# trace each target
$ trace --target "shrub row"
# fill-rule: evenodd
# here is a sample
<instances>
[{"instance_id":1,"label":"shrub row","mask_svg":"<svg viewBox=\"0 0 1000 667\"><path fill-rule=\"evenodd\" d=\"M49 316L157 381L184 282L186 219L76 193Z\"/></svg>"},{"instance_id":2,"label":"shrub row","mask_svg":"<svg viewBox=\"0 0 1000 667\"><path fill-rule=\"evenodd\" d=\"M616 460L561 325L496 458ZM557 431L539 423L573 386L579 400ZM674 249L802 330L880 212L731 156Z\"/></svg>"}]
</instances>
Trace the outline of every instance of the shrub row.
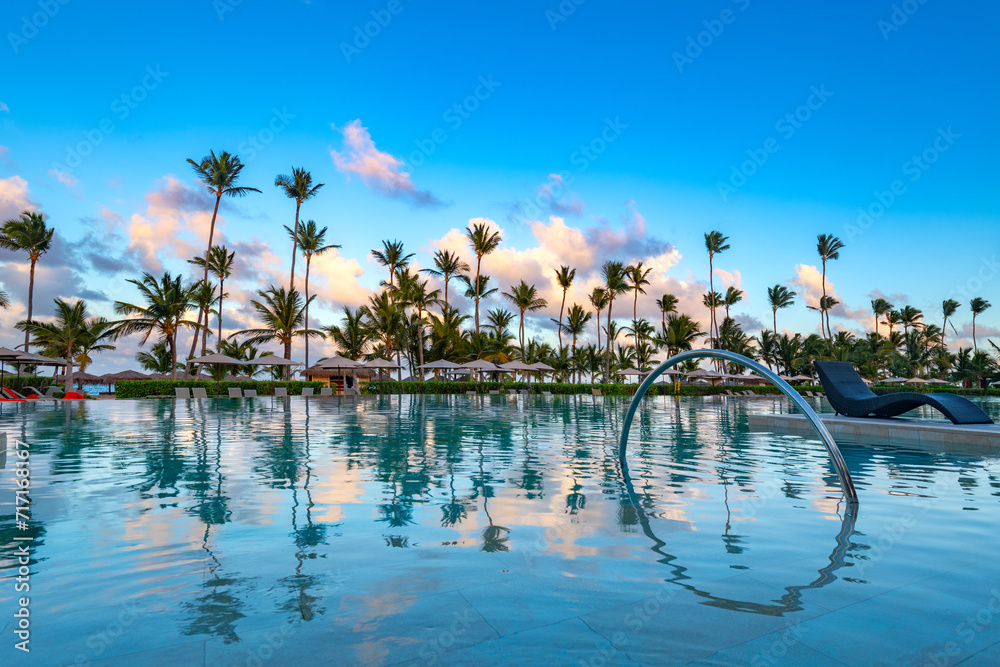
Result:
<instances>
[{"instance_id":1,"label":"shrub row","mask_svg":"<svg viewBox=\"0 0 1000 667\"><path fill-rule=\"evenodd\" d=\"M505 392L528 389L533 393L548 391L554 394L590 394L592 389L600 389L605 396L629 396L634 394L639 384L589 384L533 382L529 384L525 382L481 382L415 381L406 382L388 381L374 381L362 385L363 392L367 394L382 395L394 394L463 394L470 390L484 395L491 390L499 390ZM680 386L680 396L701 396L719 394L736 389L743 390L749 389L757 393L778 393L777 389L771 386L745 387L698 385L689 385L685 384ZM647 390L647 395L672 395L676 392L673 384L655 384Z\"/></svg>"},{"instance_id":2,"label":"shrub row","mask_svg":"<svg viewBox=\"0 0 1000 667\"><path fill-rule=\"evenodd\" d=\"M254 380L248 381L226 381L222 382L182 380L132 380L115 383L115 398L141 398L155 396L163 396L174 397L176 387L204 387L208 396L228 396L228 388L252 389L257 391L258 395L272 395L275 387L286 387L290 395L299 395L304 387L312 387L318 390L327 385L323 382Z\"/></svg>"}]
</instances>

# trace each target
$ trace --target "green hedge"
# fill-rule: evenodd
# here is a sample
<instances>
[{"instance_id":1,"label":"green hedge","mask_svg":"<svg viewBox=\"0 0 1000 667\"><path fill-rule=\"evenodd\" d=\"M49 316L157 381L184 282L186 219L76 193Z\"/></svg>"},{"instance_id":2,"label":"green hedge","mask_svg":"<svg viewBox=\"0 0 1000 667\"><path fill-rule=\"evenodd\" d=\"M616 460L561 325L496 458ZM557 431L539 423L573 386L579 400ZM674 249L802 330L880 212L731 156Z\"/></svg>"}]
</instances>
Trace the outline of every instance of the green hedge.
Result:
<instances>
[{"instance_id":1,"label":"green hedge","mask_svg":"<svg viewBox=\"0 0 1000 667\"><path fill-rule=\"evenodd\" d=\"M472 382L418 381L403 382L389 381L375 381L362 385L364 393L377 395L396 394L463 394L470 390L484 395L490 390L506 391L528 389L533 393L548 391L554 394L590 394L592 389L601 389L604 396L629 396L634 394L639 384L578 384L533 382L529 385L525 382ZM779 393L775 387L768 386L752 387L737 387L724 385L713 387L709 385L680 385L680 395L689 396L700 396L722 394L728 390L744 390L749 389L757 393ZM647 395L674 395L674 385L654 385L648 390Z\"/></svg>"},{"instance_id":2,"label":"green hedge","mask_svg":"<svg viewBox=\"0 0 1000 667\"><path fill-rule=\"evenodd\" d=\"M304 387L312 387L317 390L328 385L323 382L257 380L245 381L226 381L217 383L212 381L172 380L132 380L115 383L115 398L141 398L155 396L175 397L175 388L180 387L194 388L199 387L205 388L208 396L228 396L228 388L252 389L257 391L258 395L272 395L274 387L286 387L290 395L299 395Z\"/></svg>"}]
</instances>

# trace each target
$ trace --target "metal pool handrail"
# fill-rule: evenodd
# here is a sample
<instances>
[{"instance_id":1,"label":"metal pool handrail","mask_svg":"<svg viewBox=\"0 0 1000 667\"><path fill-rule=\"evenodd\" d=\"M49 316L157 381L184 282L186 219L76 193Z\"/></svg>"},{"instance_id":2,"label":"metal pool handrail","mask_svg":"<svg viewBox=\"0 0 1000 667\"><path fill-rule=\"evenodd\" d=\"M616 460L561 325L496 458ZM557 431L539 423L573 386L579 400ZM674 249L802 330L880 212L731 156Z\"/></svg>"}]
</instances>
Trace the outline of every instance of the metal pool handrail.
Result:
<instances>
[{"instance_id":1,"label":"metal pool handrail","mask_svg":"<svg viewBox=\"0 0 1000 667\"><path fill-rule=\"evenodd\" d=\"M664 361L644 379L632 399L624 420L619 446L619 457L622 464L626 465L626 453L629 431L635 413L642 398L648 389L660 375L668 369L687 360L705 358L722 359L745 367L767 379L792 401L808 420L823 442L834 465L847 501L852 504L858 504L857 494L851 477L840 451L828 430L815 412L793 388L776 374L765 366L740 354L724 350L708 349L700 349L682 352Z\"/></svg>"}]
</instances>

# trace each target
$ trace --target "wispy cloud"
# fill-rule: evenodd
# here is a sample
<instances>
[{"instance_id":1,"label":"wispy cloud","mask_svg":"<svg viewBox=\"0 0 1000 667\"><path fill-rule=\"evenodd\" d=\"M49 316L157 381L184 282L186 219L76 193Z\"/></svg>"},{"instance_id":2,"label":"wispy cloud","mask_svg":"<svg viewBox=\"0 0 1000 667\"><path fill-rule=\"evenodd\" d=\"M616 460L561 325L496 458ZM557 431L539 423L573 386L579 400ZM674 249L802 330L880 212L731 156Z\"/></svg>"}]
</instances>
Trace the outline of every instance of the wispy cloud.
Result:
<instances>
[{"instance_id":1,"label":"wispy cloud","mask_svg":"<svg viewBox=\"0 0 1000 667\"><path fill-rule=\"evenodd\" d=\"M75 198L82 198L82 189L79 180L69 173L63 172L53 168L48 171L48 176L67 187Z\"/></svg>"},{"instance_id":2,"label":"wispy cloud","mask_svg":"<svg viewBox=\"0 0 1000 667\"><path fill-rule=\"evenodd\" d=\"M9 112L9 106L5 103L1 101L0 102L0 112Z\"/></svg>"},{"instance_id":3,"label":"wispy cloud","mask_svg":"<svg viewBox=\"0 0 1000 667\"><path fill-rule=\"evenodd\" d=\"M419 190L413 182L409 173L404 170L402 161L388 153L377 149L368 129L362 126L359 118L340 128L331 126L343 136L343 144L341 152L331 148L330 153L337 170L347 174L357 174L365 186L386 197L405 201L418 208L436 208L444 205L440 199L428 190Z\"/></svg>"}]
</instances>

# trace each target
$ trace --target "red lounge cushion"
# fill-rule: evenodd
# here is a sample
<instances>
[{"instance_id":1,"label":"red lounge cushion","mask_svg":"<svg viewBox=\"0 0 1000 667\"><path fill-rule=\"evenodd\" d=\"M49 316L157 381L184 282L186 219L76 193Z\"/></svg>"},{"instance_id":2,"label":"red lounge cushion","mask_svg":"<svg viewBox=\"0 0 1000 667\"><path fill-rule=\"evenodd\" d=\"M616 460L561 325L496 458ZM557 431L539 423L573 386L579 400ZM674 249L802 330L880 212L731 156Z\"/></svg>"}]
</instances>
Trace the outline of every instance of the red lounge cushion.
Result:
<instances>
[{"instance_id":1,"label":"red lounge cushion","mask_svg":"<svg viewBox=\"0 0 1000 667\"><path fill-rule=\"evenodd\" d=\"M64 399L83 399L86 397L76 392L69 392L65 394Z\"/></svg>"}]
</instances>

